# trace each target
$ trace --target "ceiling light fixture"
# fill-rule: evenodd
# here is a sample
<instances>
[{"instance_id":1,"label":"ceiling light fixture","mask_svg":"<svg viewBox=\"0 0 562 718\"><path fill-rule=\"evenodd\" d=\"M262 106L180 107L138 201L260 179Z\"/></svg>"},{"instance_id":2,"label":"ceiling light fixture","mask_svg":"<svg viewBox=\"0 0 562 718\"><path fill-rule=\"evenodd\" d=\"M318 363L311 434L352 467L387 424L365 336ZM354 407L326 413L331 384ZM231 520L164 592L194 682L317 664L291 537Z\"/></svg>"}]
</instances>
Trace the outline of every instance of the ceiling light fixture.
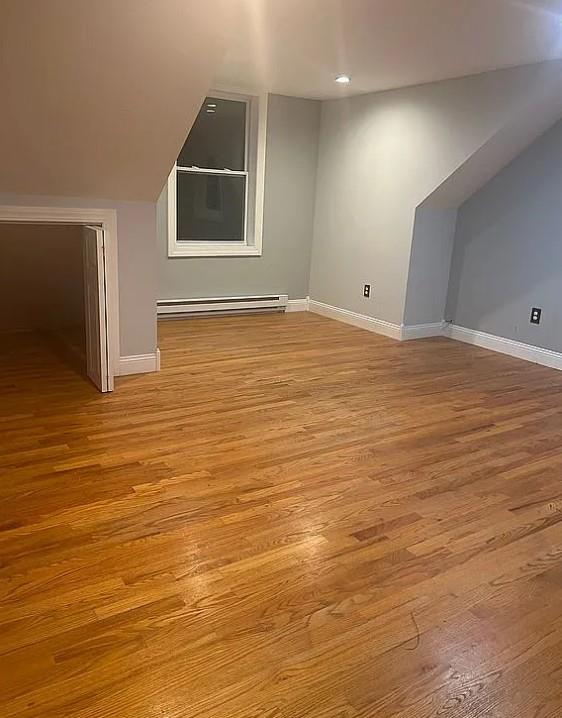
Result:
<instances>
[{"instance_id":1,"label":"ceiling light fixture","mask_svg":"<svg viewBox=\"0 0 562 718\"><path fill-rule=\"evenodd\" d=\"M212 114L214 114L217 112L213 109L208 109L207 108L206 113Z\"/></svg>"},{"instance_id":2,"label":"ceiling light fixture","mask_svg":"<svg viewBox=\"0 0 562 718\"><path fill-rule=\"evenodd\" d=\"M214 103L208 103L207 106L209 108L215 108L218 106Z\"/></svg>"},{"instance_id":3,"label":"ceiling light fixture","mask_svg":"<svg viewBox=\"0 0 562 718\"><path fill-rule=\"evenodd\" d=\"M335 82L341 84L348 84L352 81L349 75L341 74L335 78Z\"/></svg>"}]
</instances>

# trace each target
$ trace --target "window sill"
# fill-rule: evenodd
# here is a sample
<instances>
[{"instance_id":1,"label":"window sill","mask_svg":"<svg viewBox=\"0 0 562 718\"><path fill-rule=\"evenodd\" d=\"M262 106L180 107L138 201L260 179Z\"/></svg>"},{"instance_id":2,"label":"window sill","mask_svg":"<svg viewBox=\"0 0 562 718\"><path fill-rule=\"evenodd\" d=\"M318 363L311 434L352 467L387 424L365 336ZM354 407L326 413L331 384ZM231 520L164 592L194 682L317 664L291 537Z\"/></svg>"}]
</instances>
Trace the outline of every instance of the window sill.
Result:
<instances>
[{"instance_id":1,"label":"window sill","mask_svg":"<svg viewBox=\"0 0 562 718\"><path fill-rule=\"evenodd\" d=\"M176 243L173 247L169 247L168 254L169 258L203 257L237 257L262 256L261 248L255 246L245 245L239 245L234 246L221 244L214 246L208 244L196 246L183 247Z\"/></svg>"}]
</instances>

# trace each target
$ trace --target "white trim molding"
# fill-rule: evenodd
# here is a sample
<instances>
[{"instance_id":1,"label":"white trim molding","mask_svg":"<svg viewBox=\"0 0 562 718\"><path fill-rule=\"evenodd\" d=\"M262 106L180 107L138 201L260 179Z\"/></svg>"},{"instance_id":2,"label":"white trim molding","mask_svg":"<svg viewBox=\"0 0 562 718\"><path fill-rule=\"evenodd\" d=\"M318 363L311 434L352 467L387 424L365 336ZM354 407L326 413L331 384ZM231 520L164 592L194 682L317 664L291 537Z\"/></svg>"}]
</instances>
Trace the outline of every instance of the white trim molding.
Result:
<instances>
[{"instance_id":1,"label":"white trim molding","mask_svg":"<svg viewBox=\"0 0 562 718\"><path fill-rule=\"evenodd\" d=\"M426 338L443 336L444 332L445 324L442 320L442 322L424 324L414 325L402 325L401 332L401 340L406 341Z\"/></svg>"},{"instance_id":2,"label":"white trim molding","mask_svg":"<svg viewBox=\"0 0 562 718\"><path fill-rule=\"evenodd\" d=\"M301 299L289 299L287 302L286 311L287 313L298 312L304 312L309 310L309 305L310 299L308 297Z\"/></svg>"},{"instance_id":3,"label":"white trim molding","mask_svg":"<svg viewBox=\"0 0 562 718\"><path fill-rule=\"evenodd\" d=\"M504 354L555 369L562 370L562 353L528 344L455 325L450 324L445 326L444 335L452 339Z\"/></svg>"},{"instance_id":4,"label":"white trim molding","mask_svg":"<svg viewBox=\"0 0 562 718\"><path fill-rule=\"evenodd\" d=\"M121 357L119 365L119 376L156 372L160 371L160 351L157 347L156 352L149 354L133 355Z\"/></svg>"},{"instance_id":5,"label":"white trim molding","mask_svg":"<svg viewBox=\"0 0 562 718\"><path fill-rule=\"evenodd\" d=\"M100 225L104 231L104 237L106 268L107 329L108 337L108 360L110 375L110 386L114 376L120 373L119 297L118 254L117 231L117 214L115 209L106 209L77 207L0 205L0 221L7 222L59 223L87 225Z\"/></svg>"},{"instance_id":6,"label":"white trim molding","mask_svg":"<svg viewBox=\"0 0 562 718\"><path fill-rule=\"evenodd\" d=\"M399 325L336 307L320 302L313 300L309 300L309 311L376 333L389 337L393 339L400 340L402 335L402 327Z\"/></svg>"}]
</instances>

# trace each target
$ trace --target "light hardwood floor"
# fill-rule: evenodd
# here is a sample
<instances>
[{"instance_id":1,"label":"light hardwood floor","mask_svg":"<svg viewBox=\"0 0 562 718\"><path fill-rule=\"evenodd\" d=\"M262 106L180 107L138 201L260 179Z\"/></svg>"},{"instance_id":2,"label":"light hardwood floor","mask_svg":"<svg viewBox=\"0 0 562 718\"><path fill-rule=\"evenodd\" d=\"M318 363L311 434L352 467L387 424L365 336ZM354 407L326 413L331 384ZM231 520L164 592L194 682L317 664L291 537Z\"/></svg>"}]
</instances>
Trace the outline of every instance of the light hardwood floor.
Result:
<instances>
[{"instance_id":1,"label":"light hardwood floor","mask_svg":"<svg viewBox=\"0 0 562 718\"><path fill-rule=\"evenodd\" d=\"M114 396L101 396L45 346L26 336L0 340L0 715L4 718L426 718L561 718L562 702L562 373L443 339L401 344L309 313L168 322L160 325L161 373L120 379Z\"/></svg>"}]
</instances>

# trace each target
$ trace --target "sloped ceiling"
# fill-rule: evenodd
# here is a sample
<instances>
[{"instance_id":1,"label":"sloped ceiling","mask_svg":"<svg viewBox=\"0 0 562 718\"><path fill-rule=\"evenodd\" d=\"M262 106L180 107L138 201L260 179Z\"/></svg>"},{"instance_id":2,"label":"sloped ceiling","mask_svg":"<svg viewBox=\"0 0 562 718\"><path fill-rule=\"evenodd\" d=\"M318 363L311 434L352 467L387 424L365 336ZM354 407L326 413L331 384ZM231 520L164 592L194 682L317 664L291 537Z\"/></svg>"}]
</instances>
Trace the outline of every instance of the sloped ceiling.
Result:
<instances>
[{"instance_id":1,"label":"sloped ceiling","mask_svg":"<svg viewBox=\"0 0 562 718\"><path fill-rule=\"evenodd\" d=\"M0 0L0 193L65 195L155 201L221 60L228 29L239 0L56 0Z\"/></svg>"},{"instance_id":2,"label":"sloped ceiling","mask_svg":"<svg viewBox=\"0 0 562 718\"><path fill-rule=\"evenodd\" d=\"M516 112L511 115L506 122L454 171L421 203L420 207L457 208L490 180L542 134L562 118L562 59L539 64L528 69L534 71L534 82L529 87Z\"/></svg>"},{"instance_id":3,"label":"sloped ceiling","mask_svg":"<svg viewBox=\"0 0 562 718\"><path fill-rule=\"evenodd\" d=\"M0 0L0 193L86 196L112 199L155 200L210 86L237 86L312 97L331 97L417 83L559 56L562 52L562 0L262 0ZM333 82L334 72L351 72L354 83L343 90Z\"/></svg>"}]
</instances>

